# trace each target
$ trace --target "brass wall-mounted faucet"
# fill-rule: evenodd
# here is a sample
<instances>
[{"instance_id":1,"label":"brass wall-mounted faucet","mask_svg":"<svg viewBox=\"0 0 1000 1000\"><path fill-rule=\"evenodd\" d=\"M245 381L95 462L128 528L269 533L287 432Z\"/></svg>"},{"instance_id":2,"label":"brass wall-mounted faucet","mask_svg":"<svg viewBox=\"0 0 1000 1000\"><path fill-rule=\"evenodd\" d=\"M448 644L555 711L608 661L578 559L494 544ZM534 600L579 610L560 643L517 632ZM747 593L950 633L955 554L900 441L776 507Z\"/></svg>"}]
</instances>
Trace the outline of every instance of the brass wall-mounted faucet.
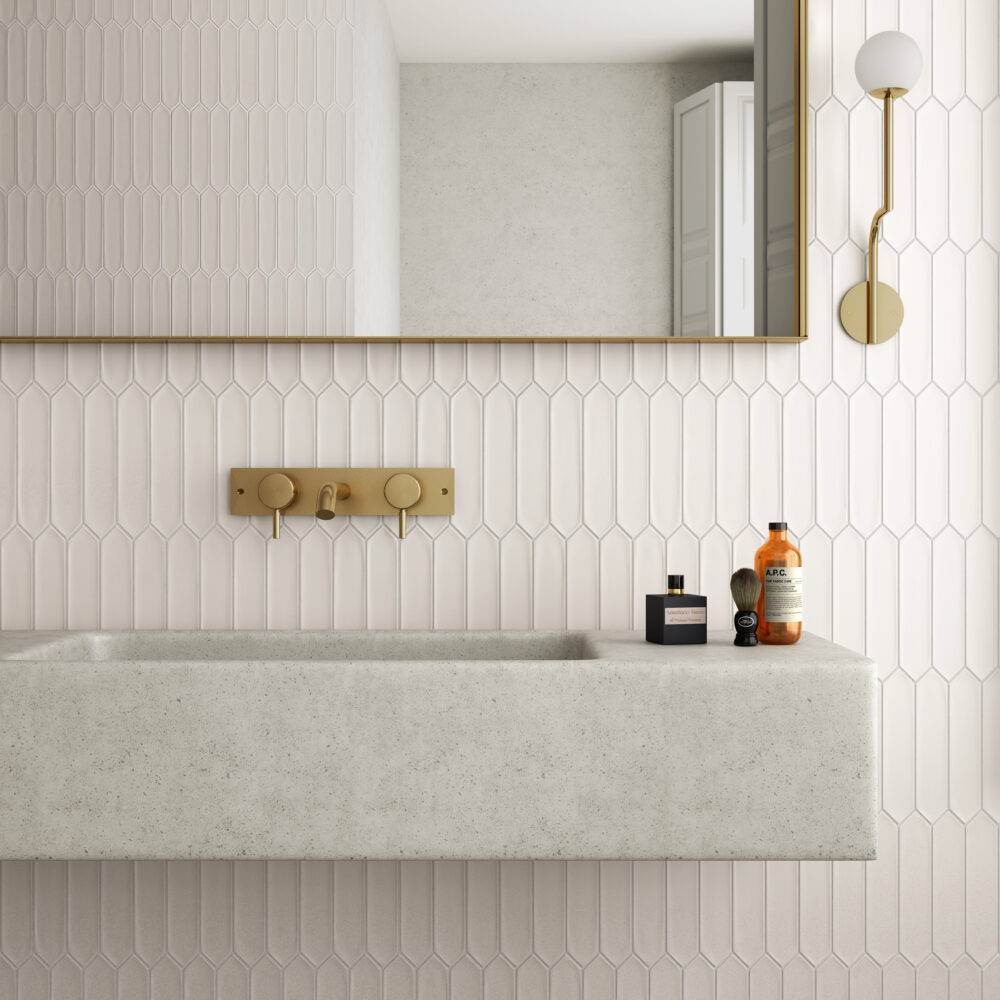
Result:
<instances>
[{"instance_id":1,"label":"brass wall-mounted faucet","mask_svg":"<svg viewBox=\"0 0 1000 1000\"><path fill-rule=\"evenodd\" d=\"M346 484L340 483L325 484L321 487L317 501L316 517L322 520L330 520L336 516L336 505L338 500L347 500L351 494L351 488Z\"/></svg>"},{"instance_id":2,"label":"brass wall-mounted faucet","mask_svg":"<svg viewBox=\"0 0 1000 1000\"><path fill-rule=\"evenodd\" d=\"M359 469L337 468L306 469L232 468L230 476L230 513L237 515L270 515L272 519L272 538L279 538L283 516L314 516L324 521L339 516L397 516L399 537L405 539L408 515L454 515L454 470L450 468L365 468Z\"/></svg>"}]
</instances>

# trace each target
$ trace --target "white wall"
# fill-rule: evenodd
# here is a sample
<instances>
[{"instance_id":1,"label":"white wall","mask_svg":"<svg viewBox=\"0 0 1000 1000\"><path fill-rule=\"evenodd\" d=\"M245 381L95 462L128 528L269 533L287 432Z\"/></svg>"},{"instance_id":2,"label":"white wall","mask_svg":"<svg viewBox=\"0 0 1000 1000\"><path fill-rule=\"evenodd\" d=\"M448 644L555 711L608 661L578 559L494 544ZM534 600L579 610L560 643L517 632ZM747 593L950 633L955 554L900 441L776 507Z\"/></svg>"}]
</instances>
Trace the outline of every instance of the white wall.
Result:
<instances>
[{"instance_id":1,"label":"white wall","mask_svg":"<svg viewBox=\"0 0 1000 1000\"><path fill-rule=\"evenodd\" d=\"M584 337L670 336L673 323L673 107L676 102L715 81L752 79L752 65L748 61L680 64L415 64L402 66L401 160L402 329L405 336Z\"/></svg>"},{"instance_id":2,"label":"white wall","mask_svg":"<svg viewBox=\"0 0 1000 1000\"><path fill-rule=\"evenodd\" d=\"M353 111L354 155L352 159L354 198L353 251L354 264L354 314L349 320L347 333L363 337L400 336L400 68L388 14L382 0L368 0L355 5L355 44L354 55L355 101Z\"/></svg>"},{"instance_id":3,"label":"white wall","mask_svg":"<svg viewBox=\"0 0 1000 1000\"><path fill-rule=\"evenodd\" d=\"M5 336L343 336L349 329L352 309L352 177L353 31L341 4L297 4L228 3L5 3L0 4L0 262L0 333Z\"/></svg>"},{"instance_id":4,"label":"white wall","mask_svg":"<svg viewBox=\"0 0 1000 1000\"><path fill-rule=\"evenodd\" d=\"M729 568L746 563L770 517L783 514L804 540L810 629L878 658L883 680L881 857L874 864L838 863L311 865L186 865L0 865L0 995L105 997L192 996L341 996L351 979L356 995L440 997L478 997L482 966L491 996L595 996L664 996L775 997L911 997L990 998L1000 993L997 939L1000 679L997 632L1000 506L997 278L1000 208L992 178L998 175L997 4L977 0L942 6L911 0L903 24L924 48L929 72L897 112L897 212L889 219L882 267L901 287L908 315L898 339L872 350L853 343L835 324L840 294L863 275L862 249L876 196L878 112L853 81L853 57L863 35L895 25L894 9L811 0L814 143L809 341L801 346L405 346L3 346L0 363L0 626L77 626L628 625L669 564L709 596L714 620L726 619ZM419 522L402 546L385 523L290 523L279 545L266 542L266 524L229 518L222 498L227 468L246 462L454 463L459 473L458 513L452 521Z\"/></svg>"}]
</instances>

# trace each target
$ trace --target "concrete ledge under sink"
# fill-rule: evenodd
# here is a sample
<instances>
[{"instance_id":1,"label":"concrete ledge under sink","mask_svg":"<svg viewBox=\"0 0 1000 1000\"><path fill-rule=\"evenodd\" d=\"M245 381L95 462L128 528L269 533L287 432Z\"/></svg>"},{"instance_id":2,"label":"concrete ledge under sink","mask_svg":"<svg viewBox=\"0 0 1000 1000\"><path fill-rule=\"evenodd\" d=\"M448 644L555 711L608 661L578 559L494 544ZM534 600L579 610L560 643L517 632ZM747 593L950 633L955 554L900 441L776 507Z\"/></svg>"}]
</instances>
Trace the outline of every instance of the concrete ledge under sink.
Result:
<instances>
[{"instance_id":1,"label":"concrete ledge under sink","mask_svg":"<svg viewBox=\"0 0 1000 1000\"><path fill-rule=\"evenodd\" d=\"M661 647L645 643L637 633L0 633L0 857L203 858L873 858L877 792L875 665L863 657L808 634L796 646L736 649L730 631L712 635L707 646Z\"/></svg>"}]
</instances>

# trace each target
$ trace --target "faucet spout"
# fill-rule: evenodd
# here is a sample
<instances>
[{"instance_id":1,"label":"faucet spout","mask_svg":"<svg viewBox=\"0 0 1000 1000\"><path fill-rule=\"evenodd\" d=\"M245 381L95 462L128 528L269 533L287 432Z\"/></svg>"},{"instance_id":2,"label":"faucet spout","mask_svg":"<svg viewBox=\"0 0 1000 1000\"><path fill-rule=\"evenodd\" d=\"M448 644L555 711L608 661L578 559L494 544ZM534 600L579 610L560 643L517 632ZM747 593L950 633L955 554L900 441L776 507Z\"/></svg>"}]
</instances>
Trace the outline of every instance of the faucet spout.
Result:
<instances>
[{"instance_id":1,"label":"faucet spout","mask_svg":"<svg viewBox=\"0 0 1000 1000\"><path fill-rule=\"evenodd\" d=\"M350 486L343 483L323 484L319 492L316 513L317 518L328 521L336 516L336 504L338 500L347 500L351 494Z\"/></svg>"}]
</instances>

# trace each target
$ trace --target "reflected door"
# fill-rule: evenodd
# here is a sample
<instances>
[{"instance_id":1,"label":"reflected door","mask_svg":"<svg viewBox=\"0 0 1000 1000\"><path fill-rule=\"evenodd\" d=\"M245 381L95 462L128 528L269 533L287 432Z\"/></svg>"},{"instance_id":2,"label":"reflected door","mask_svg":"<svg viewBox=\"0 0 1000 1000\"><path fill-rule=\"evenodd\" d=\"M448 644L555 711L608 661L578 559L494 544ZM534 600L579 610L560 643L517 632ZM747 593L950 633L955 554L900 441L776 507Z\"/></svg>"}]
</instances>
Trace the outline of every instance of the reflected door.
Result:
<instances>
[{"instance_id":1,"label":"reflected door","mask_svg":"<svg viewBox=\"0 0 1000 1000\"><path fill-rule=\"evenodd\" d=\"M674 337L754 336L754 271L753 84L748 82L715 83L680 102L674 107L674 216L675 232L674 265Z\"/></svg>"}]
</instances>

